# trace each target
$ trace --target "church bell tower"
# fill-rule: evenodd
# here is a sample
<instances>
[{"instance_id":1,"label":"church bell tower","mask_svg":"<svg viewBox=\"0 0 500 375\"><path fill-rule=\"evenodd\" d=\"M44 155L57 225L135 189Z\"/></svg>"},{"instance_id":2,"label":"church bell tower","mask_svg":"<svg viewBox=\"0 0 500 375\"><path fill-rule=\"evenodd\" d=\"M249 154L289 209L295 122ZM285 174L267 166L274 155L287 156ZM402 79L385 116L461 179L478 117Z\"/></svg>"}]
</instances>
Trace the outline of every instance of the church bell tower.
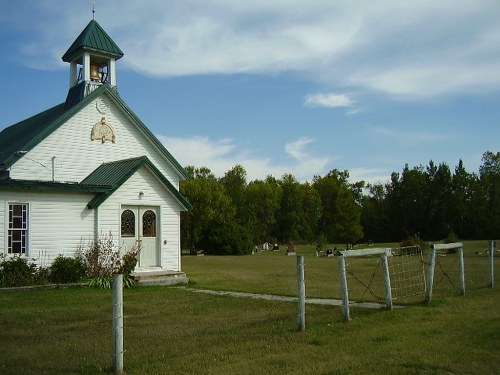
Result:
<instances>
[{"instance_id":1,"label":"church bell tower","mask_svg":"<svg viewBox=\"0 0 500 375\"><path fill-rule=\"evenodd\" d=\"M62 61L70 63L70 68L69 83L70 91L78 86L84 86L83 96L87 95L98 87L104 84L108 84L115 88L117 82L116 77L116 61L124 55L121 50L95 20L91 20L62 57Z\"/></svg>"}]
</instances>

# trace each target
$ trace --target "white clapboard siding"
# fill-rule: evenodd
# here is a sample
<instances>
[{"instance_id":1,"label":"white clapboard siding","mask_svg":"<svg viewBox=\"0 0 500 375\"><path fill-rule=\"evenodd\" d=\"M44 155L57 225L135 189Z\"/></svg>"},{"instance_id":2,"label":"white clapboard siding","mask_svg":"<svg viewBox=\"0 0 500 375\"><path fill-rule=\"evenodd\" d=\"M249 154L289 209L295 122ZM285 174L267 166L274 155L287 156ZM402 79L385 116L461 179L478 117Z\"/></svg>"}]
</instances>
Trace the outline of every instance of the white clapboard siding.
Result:
<instances>
[{"instance_id":1,"label":"white clapboard siding","mask_svg":"<svg viewBox=\"0 0 500 375\"><path fill-rule=\"evenodd\" d=\"M7 240L6 235L7 237L8 223L8 200L3 199L10 199L3 194L0 200L0 254L4 254L7 253ZM9 198L12 199L14 198Z\"/></svg>"},{"instance_id":2,"label":"white clapboard siding","mask_svg":"<svg viewBox=\"0 0 500 375\"><path fill-rule=\"evenodd\" d=\"M105 116L96 109L96 100L90 103L31 150L11 167L11 178L16 179L41 180L50 181L54 177L54 181L65 181L80 182L102 163L120 160L146 155L159 170L178 189L179 176L175 170L164 157L147 139L131 121L111 100L107 95L103 94L111 105ZM116 143L91 140L91 131L93 126L100 121L103 116L107 122L112 125L116 133Z\"/></svg>"},{"instance_id":3,"label":"white clapboard siding","mask_svg":"<svg viewBox=\"0 0 500 375\"><path fill-rule=\"evenodd\" d=\"M51 263L59 255L72 256L82 241L87 241L94 238L95 211L87 209L86 205L92 199L93 195L89 194L61 193L43 193L31 194L16 192L2 194L0 205L0 245L2 249L1 253L7 253L7 244L5 236L8 228L8 203L27 203L29 207L29 226L28 231L29 237L27 258L35 258L38 263L42 255L42 262Z\"/></svg>"},{"instance_id":4,"label":"white clapboard siding","mask_svg":"<svg viewBox=\"0 0 500 375\"><path fill-rule=\"evenodd\" d=\"M143 166L132 176L105 201L98 209L98 219L99 233L107 235L111 234L117 246L120 246L120 223L121 207L125 205L147 207L159 207L159 216L158 220L160 225L158 242L161 250L160 264L162 268L176 271L180 271L180 240L179 236L180 226L180 213L181 207L171 194L160 182L160 181ZM142 196L138 195L140 191L144 192Z\"/></svg>"}]
</instances>

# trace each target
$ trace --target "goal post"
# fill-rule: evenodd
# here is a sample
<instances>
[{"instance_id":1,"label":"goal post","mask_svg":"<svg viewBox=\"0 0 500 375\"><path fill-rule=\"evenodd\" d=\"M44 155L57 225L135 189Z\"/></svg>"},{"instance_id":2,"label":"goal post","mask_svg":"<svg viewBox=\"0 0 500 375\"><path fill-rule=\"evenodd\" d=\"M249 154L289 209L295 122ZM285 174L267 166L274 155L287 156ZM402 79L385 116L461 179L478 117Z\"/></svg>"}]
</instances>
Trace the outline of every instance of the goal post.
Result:
<instances>
[{"instance_id":1,"label":"goal post","mask_svg":"<svg viewBox=\"0 0 500 375\"><path fill-rule=\"evenodd\" d=\"M426 302L430 303L432 298L434 279L435 274L436 256L437 252L441 250L456 250L458 258L459 266L459 282L460 280L459 292L461 295L465 295L465 277L464 266L463 243L461 242L455 242L457 243L441 244L432 244L429 250L429 257L428 278L428 285L426 295Z\"/></svg>"}]
</instances>

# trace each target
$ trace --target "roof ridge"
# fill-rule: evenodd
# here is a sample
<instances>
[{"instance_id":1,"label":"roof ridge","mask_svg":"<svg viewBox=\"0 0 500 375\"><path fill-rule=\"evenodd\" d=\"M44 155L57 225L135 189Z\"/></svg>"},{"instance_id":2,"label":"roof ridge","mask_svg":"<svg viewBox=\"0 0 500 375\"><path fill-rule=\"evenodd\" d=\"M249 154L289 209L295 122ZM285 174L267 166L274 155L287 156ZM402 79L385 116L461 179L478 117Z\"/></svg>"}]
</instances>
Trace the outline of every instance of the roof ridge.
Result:
<instances>
[{"instance_id":1,"label":"roof ridge","mask_svg":"<svg viewBox=\"0 0 500 375\"><path fill-rule=\"evenodd\" d=\"M104 162L100 165L102 166L103 165L115 164L129 162L136 160L144 159L148 159L146 155L140 155L142 156L133 157L125 159L116 160L114 161Z\"/></svg>"}]
</instances>

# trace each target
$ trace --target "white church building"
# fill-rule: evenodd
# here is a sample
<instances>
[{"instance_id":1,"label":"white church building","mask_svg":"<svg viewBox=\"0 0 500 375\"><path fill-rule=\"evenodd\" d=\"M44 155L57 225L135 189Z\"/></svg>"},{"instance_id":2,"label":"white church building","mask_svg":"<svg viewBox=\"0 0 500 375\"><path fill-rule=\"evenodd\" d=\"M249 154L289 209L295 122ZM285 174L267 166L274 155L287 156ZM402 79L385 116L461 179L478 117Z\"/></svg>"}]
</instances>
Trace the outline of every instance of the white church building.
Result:
<instances>
[{"instance_id":1,"label":"white church building","mask_svg":"<svg viewBox=\"0 0 500 375\"><path fill-rule=\"evenodd\" d=\"M134 246L141 246L140 258L136 271L181 271L180 230L180 213L191 208L190 203L179 192L179 182L188 178L188 174L162 144L121 98L117 90L116 64L124 54L96 21L92 19L61 59L69 64L69 90L64 102L6 128L0 132L0 252L7 256L25 256L48 265L59 255L71 256L81 244L107 236L112 239L115 246L123 251Z\"/></svg>"}]
</instances>

